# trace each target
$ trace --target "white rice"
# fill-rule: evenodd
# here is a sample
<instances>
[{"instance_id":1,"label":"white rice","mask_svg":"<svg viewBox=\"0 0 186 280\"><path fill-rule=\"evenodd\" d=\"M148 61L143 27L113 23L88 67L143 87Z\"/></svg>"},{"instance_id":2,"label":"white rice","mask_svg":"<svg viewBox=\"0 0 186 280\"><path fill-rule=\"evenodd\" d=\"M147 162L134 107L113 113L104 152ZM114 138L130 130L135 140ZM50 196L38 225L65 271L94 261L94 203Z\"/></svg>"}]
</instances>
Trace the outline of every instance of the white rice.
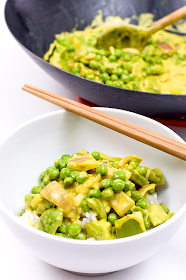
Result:
<instances>
[{"instance_id":1,"label":"white rice","mask_svg":"<svg viewBox=\"0 0 186 280\"><path fill-rule=\"evenodd\" d=\"M90 211L85 213L84 214L85 217L82 219L81 224L81 228L84 229L85 229L85 224L90 222L94 220L96 220L97 213Z\"/></svg>"},{"instance_id":2,"label":"white rice","mask_svg":"<svg viewBox=\"0 0 186 280\"><path fill-rule=\"evenodd\" d=\"M30 226L34 226L39 222L39 218L35 212L32 213L30 210L25 210L25 213L21 214L23 215L19 217L24 223Z\"/></svg>"},{"instance_id":3,"label":"white rice","mask_svg":"<svg viewBox=\"0 0 186 280\"><path fill-rule=\"evenodd\" d=\"M155 192L151 195L147 194L146 197L148 205L150 205L154 203L160 204L161 202L162 204L162 200L157 194L157 192Z\"/></svg>"}]
</instances>

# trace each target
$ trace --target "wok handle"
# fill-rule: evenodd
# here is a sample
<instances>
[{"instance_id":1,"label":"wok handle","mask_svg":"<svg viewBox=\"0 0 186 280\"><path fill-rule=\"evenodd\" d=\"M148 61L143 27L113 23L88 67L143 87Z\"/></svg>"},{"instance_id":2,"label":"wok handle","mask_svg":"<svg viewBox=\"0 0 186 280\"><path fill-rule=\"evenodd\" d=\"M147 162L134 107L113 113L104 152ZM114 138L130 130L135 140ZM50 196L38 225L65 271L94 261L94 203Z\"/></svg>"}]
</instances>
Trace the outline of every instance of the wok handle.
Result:
<instances>
[{"instance_id":1,"label":"wok handle","mask_svg":"<svg viewBox=\"0 0 186 280\"><path fill-rule=\"evenodd\" d=\"M161 27L158 29L162 29L167 26L181 19L186 16L186 6L183 6L183 7L164 17L151 24L149 27Z\"/></svg>"}]
</instances>

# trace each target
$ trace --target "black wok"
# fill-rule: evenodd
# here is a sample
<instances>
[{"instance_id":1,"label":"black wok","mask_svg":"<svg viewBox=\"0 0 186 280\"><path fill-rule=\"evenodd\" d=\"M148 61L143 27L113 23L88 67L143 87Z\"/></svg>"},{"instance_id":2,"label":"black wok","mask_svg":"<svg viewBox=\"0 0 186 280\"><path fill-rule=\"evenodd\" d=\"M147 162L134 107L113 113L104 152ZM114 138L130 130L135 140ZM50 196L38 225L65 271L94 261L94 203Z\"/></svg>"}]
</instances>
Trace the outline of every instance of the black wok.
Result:
<instances>
[{"instance_id":1,"label":"black wok","mask_svg":"<svg viewBox=\"0 0 186 280\"><path fill-rule=\"evenodd\" d=\"M78 23L78 29L83 29L90 24L101 8L103 12L104 17L111 15L118 15L124 18L136 14L145 13L149 12L154 14L156 20L170 13L186 4L186 0L132 0L57 0L53 1L49 0L8 0L5 7L5 20L10 31L15 38L31 58L45 71L56 80L71 91L82 98L99 106L114 107L131 111L148 116L161 116L165 117L172 116L179 116L186 115L186 95L172 95L141 92L113 87L82 78L70 73L55 67L42 59L43 55L48 49L50 44L55 39L54 35L66 31L71 31L74 26Z\"/></svg>"}]
</instances>

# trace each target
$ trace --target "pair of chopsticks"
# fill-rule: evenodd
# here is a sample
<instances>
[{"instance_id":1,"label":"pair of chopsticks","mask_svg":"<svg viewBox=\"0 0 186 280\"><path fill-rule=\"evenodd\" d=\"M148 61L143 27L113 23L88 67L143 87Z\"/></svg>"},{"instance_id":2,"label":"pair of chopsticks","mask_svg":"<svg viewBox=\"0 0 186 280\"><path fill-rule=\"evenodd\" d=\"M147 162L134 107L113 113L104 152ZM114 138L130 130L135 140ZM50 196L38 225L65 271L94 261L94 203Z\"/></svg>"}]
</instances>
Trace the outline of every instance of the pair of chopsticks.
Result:
<instances>
[{"instance_id":1,"label":"pair of chopsticks","mask_svg":"<svg viewBox=\"0 0 186 280\"><path fill-rule=\"evenodd\" d=\"M67 98L58 95L42 89L35 87L31 85L25 84L22 89L30 93L47 101L65 109L83 117L102 125L136 140L137 140L155 148L165 152L181 159L186 160L186 144L180 142L152 131L129 122L90 107Z\"/></svg>"}]
</instances>

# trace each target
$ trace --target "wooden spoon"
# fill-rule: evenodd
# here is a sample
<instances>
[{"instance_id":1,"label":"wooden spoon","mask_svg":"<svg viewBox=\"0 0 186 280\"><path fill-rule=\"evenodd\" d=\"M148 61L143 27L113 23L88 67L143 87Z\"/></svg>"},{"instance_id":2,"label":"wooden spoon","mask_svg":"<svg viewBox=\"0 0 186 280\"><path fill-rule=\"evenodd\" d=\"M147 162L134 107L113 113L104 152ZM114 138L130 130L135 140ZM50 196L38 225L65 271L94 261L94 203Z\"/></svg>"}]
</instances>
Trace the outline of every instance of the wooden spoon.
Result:
<instances>
[{"instance_id":1,"label":"wooden spoon","mask_svg":"<svg viewBox=\"0 0 186 280\"><path fill-rule=\"evenodd\" d=\"M141 49L144 45L149 37L156 32L186 16L186 6L183 7L168 15L151 24L151 25L146 28L142 28L142 27L136 25L130 24L117 25L108 29L101 34L97 40L97 48L102 49L108 50L109 46L113 46L113 47L118 49L127 48L127 47Z\"/></svg>"}]
</instances>

